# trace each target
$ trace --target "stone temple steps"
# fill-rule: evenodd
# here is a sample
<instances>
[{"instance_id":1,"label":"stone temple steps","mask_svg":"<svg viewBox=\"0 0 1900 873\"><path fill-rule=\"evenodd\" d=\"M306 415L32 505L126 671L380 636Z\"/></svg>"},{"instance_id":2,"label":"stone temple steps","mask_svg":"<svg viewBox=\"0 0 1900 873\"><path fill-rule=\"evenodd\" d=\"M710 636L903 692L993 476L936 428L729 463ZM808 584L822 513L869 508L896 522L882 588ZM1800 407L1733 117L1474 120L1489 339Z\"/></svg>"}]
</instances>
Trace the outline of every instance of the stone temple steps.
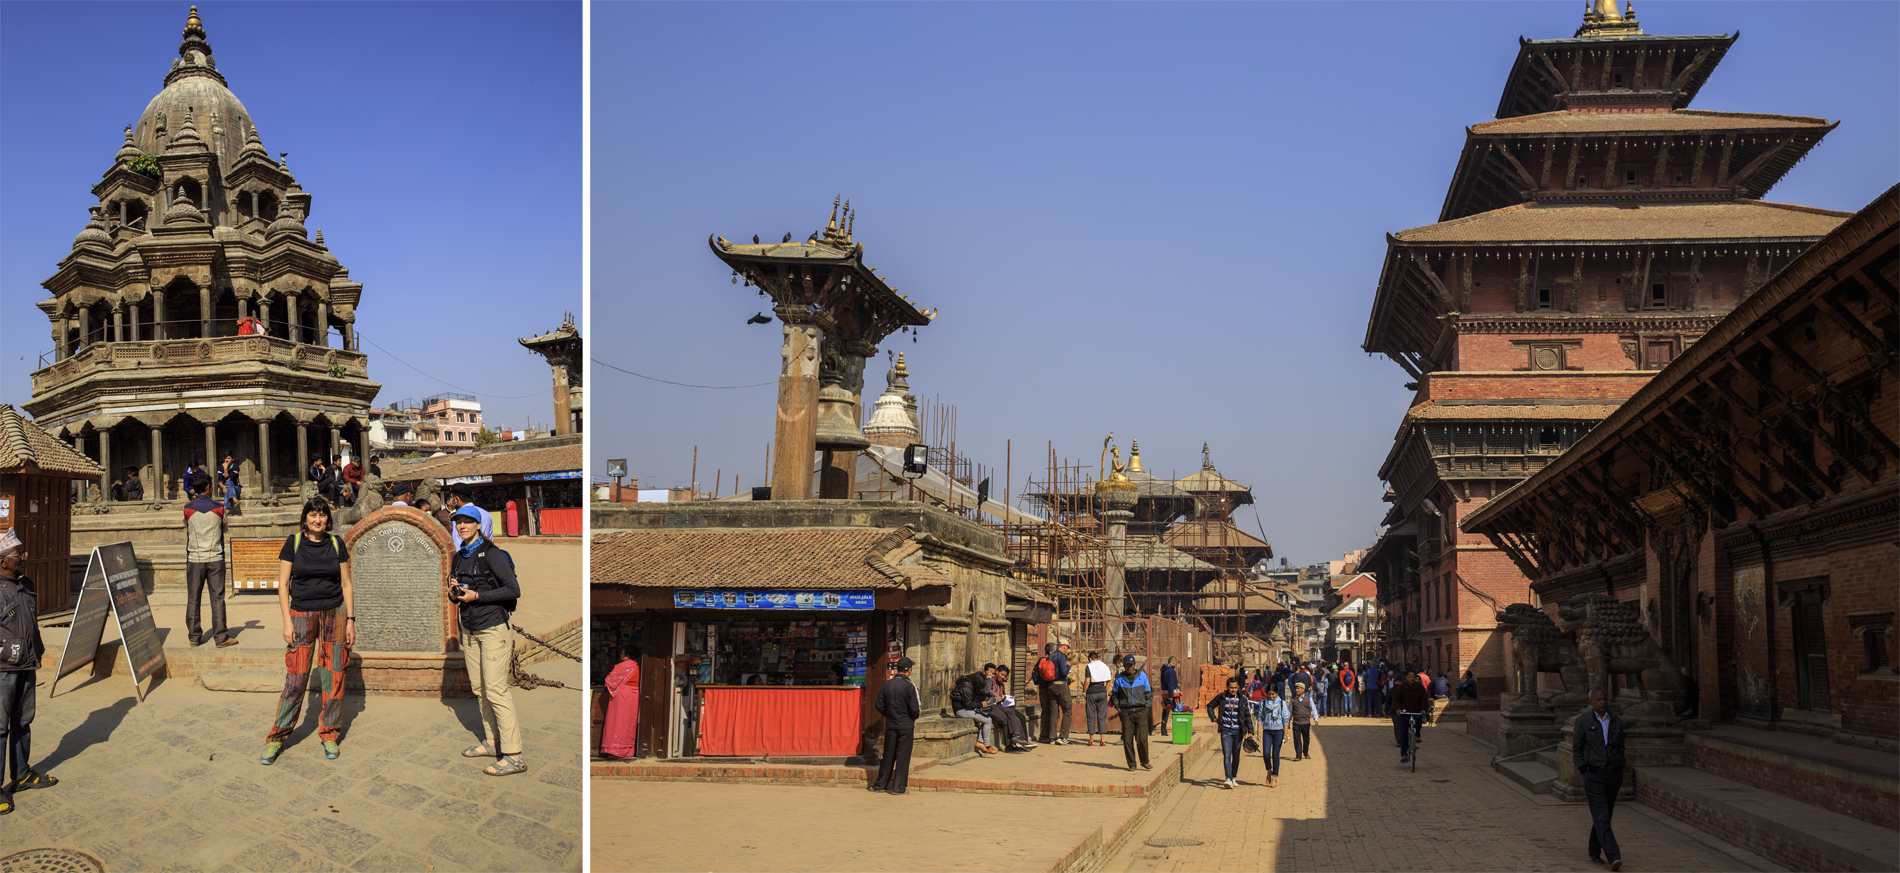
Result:
<instances>
[{"instance_id":1,"label":"stone temple steps","mask_svg":"<svg viewBox=\"0 0 1900 873\"><path fill-rule=\"evenodd\" d=\"M1558 777L1558 760L1555 748L1541 750L1494 762L1495 769L1534 794L1549 794L1552 785Z\"/></svg>"}]
</instances>

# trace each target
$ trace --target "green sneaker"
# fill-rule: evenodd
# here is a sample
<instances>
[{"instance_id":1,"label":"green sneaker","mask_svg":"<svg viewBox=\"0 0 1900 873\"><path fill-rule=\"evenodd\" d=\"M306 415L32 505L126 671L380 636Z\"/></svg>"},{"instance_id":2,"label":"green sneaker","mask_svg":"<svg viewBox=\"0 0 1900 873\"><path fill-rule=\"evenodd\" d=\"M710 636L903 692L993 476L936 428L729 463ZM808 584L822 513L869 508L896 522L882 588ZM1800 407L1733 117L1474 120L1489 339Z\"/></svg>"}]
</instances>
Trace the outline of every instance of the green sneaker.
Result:
<instances>
[{"instance_id":1,"label":"green sneaker","mask_svg":"<svg viewBox=\"0 0 1900 873\"><path fill-rule=\"evenodd\" d=\"M340 751L339 743L336 741L323 741L322 745L327 759L335 759L339 757Z\"/></svg>"},{"instance_id":2,"label":"green sneaker","mask_svg":"<svg viewBox=\"0 0 1900 873\"><path fill-rule=\"evenodd\" d=\"M278 741L266 742L264 750L260 758L260 763L264 765L271 765L278 757L281 753L283 747L283 743Z\"/></svg>"}]
</instances>

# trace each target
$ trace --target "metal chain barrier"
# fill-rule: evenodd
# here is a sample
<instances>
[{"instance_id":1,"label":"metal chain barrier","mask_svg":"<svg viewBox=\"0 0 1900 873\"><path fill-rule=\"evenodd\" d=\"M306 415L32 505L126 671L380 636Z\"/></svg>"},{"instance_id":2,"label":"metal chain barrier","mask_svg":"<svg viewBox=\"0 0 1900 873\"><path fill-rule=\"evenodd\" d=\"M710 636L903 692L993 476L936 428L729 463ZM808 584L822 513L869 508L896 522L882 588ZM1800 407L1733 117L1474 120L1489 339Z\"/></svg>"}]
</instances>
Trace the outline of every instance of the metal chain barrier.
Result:
<instances>
[{"instance_id":1,"label":"metal chain barrier","mask_svg":"<svg viewBox=\"0 0 1900 873\"><path fill-rule=\"evenodd\" d=\"M511 653L510 670L510 684L525 690L541 687L568 688L560 681L543 678L524 669L521 664L521 652L517 649ZM579 663L581 659L579 655L562 650L518 626L510 624L511 630L556 654Z\"/></svg>"}]
</instances>

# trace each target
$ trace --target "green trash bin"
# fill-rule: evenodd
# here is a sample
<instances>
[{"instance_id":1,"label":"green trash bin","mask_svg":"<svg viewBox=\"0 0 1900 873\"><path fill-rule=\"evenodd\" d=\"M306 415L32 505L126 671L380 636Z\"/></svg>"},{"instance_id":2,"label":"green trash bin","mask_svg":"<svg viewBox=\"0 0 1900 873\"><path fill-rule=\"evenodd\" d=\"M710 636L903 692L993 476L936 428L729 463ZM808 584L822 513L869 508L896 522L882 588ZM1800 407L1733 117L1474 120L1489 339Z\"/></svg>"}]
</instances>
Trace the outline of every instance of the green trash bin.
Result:
<instances>
[{"instance_id":1,"label":"green trash bin","mask_svg":"<svg viewBox=\"0 0 1900 873\"><path fill-rule=\"evenodd\" d=\"M1170 731L1173 744L1185 745L1192 743L1192 735L1194 716L1193 712L1172 712L1170 716Z\"/></svg>"}]
</instances>

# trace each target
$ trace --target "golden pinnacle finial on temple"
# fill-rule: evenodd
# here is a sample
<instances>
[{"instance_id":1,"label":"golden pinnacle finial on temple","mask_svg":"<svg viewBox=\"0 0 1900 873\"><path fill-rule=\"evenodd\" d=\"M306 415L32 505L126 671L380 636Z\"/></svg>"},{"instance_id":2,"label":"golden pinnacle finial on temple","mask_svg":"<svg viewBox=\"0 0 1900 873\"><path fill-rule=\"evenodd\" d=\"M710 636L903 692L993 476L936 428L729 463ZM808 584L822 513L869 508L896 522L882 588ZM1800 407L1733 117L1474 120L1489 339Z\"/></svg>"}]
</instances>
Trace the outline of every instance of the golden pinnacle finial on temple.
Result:
<instances>
[{"instance_id":1,"label":"golden pinnacle finial on temple","mask_svg":"<svg viewBox=\"0 0 1900 873\"><path fill-rule=\"evenodd\" d=\"M908 375L907 367L905 361L904 353L899 352L897 356L897 361L895 367L896 372L901 375Z\"/></svg>"},{"instance_id":2,"label":"golden pinnacle finial on temple","mask_svg":"<svg viewBox=\"0 0 1900 873\"><path fill-rule=\"evenodd\" d=\"M1203 470L1212 470L1213 466L1211 463L1209 444L1204 441L1203 448Z\"/></svg>"},{"instance_id":3,"label":"golden pinnacle finial on temple","mask_svg":"<svg viewBox=\"0 0 1900 873\"><path fill-rule=\"evenodd\" d=\"M1145 472L1142 467L1139 452L1139 445L1138 440L1131 440L1131 446L1130 459L1128 467L1128 472L1137 473L1141 473Z\"/></svg>"},{"instance_id":4,"label":"golden pinnacle finial on temple","mask_svg":"<svg viewBox=\"0 0 1900 873\"><path fill-rule=\"evenodd\" d=\"M827 239L835 236L838 230L838 221L839 205L841 201L841 195L834 197L833 210L824 235Z\"/></svg>"},{"instance_id":5,"label":"golden pinnacle finial on temple","mask_svg":"<svg viewBox=\"0 0 1900 873\"><path fill-rule=\"evenodd\" d=\"M203 36L202 23L195 5L191 5L185 29L183 36L189 36L194 35L191 31L196 30L199 32L195 35Z\"/></svg>"}]
</instances>

